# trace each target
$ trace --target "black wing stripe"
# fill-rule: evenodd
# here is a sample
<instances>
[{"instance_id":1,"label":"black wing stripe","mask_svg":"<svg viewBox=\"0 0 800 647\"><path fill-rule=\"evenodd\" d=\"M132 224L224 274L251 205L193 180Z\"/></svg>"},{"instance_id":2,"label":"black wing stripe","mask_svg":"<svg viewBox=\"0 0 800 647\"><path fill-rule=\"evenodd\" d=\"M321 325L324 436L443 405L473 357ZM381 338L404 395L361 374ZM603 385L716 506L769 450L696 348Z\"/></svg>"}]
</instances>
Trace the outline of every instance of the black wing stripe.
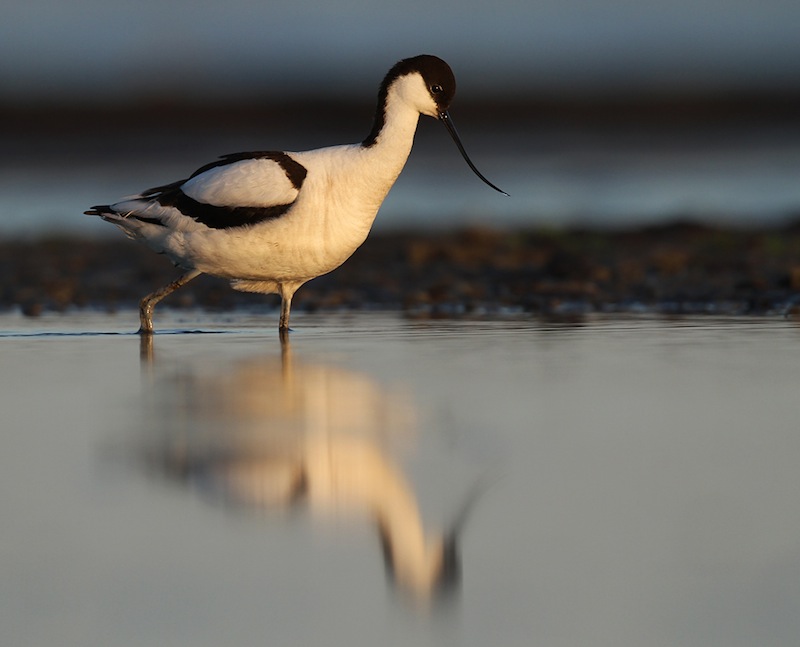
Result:
<instances>
[{"instance_id":1,"label":"black wing stripe","mask_svg":"<svg viewBox=\"0 0 800 647\"><path fill-rule=\"evenodd\" d=\"M133 214L129 217L132 217L139 221L160 226L164 227L168 226L163 222L157 218L146 217Z\"/></svg>"},{"instance_id":2,"label":"black wing stripe","mask_svg":"<svg viewBox=\"0 0 800 647\"><path fill-rule=\"evenodd\" d=\"M280 217L291 207L293 203L264 207L242 206L238 207L218 206L202 203L191 198L178 188L173 189L155 197L156 201L163 206L176 208L185 215L210 228L217 229L225 229L251 225Z\"/></svg>"}]
</instances>

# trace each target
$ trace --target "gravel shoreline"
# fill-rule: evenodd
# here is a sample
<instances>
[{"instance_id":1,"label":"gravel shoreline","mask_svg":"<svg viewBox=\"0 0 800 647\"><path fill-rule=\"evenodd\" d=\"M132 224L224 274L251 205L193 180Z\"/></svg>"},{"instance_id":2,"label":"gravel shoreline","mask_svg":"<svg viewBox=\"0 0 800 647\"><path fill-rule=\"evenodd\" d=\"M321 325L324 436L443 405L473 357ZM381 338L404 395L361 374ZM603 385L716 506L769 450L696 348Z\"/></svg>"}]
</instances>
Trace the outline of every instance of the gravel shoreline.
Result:
<instances>
[{"instance_id":1,"label":"gravel shoreline","mask_svg":"<svg viewBox=\"0 0 800 647\"><path fill-rule=\"evenodd\" d=\"M292 306L298 311L378 309L402 311L415 316L467 316L517 312L549 315L596 312L652 312L665 313L764 314L784 311L800 293L800 224L765 230L727 229L680 223L651 228L620 231L594 230L542 230L504 231L469 229L452 232L375 233L342 267L301 287ZM163 257L157 256L140 244L123 239L86 239L0 240L0 312L18 309L28 316L77 308L113 311L137 307L139 298L176 277L178 271ZM163 302L171 308L202 308L215 311L243 308L277 308L278 298L233 291L226 281L202 276Z\"/></svg>"}]
</instances>

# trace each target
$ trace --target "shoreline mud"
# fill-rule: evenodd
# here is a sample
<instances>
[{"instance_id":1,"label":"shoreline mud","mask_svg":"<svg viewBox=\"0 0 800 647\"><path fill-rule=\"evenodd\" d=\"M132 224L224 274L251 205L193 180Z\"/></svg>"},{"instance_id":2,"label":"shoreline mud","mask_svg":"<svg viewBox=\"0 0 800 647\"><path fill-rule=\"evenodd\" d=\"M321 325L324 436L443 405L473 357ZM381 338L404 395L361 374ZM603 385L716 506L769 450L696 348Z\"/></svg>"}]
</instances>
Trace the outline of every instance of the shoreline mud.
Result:
<instances>
[{"instance_id":1,"label":"shoreline mud","mask_svg":"<svg viewBox=\"0 0 800 647\"><path fill-rule=\"evenodd\" d=\"M399 311L418 316L462 316L502 313L565 314L587 312L650 312L682 314L765 314L788 309L800 294L800 224L762 230L719 228L687 223L675 223L656 227L622 230L497 230L472 228L455 231L376 233L340 268L308 283L298 291L295 308L302 311L375 309ZM27 316L78 309L122 310L136 307L140 298L176 277L177 271L165 257L158 257L142 245L128 240L54 238L37 240L0 240L0 312L19 310ZM170 308L202 308L211 311L277 307L277 299L234 291L225 280L202 276L164 302Z\"/></svg>"}]
</instances>

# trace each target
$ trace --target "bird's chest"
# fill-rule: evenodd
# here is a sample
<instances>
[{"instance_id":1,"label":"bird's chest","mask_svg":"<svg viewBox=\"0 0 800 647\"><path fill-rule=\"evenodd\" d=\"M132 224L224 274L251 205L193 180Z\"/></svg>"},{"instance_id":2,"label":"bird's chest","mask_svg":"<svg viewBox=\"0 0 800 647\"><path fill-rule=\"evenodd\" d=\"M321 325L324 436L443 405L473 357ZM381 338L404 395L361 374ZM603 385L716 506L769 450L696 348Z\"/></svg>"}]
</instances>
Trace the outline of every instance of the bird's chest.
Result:
<instances>
[{"instance_id":1,"label":"bird's chest","mask_svg":"<svg viewBox=\"0 0 800 647\"><path fill-rule=\"evenodd\" d=\"M294 232L284 238L285 248L310 258L317 258L326 265L333 264L331 269L347 259L364 241L368 235L380 207L391 186L392 182L368 182L362 179L346 181L334 176L313 177L309 173L308 191L301 194L294 207L286 219L286 227Z\"/></svg>"},{"instance_id":2,"label":"bird's chest","mask_svg":"<svg viewBox=\"0 0 800 647\"><path fill-rule=\"evenodd\" d=\"M282 249L287 258L293 259L298 267L317 275L327 272L341 265L364 242L368 235L380 205L376 204L369 209L364 203L354 203L340 202L337 209L328 204L297 212L292 234L277 242L277 246Z\"/></svg>"},{"instance_id":3,"label":"bird's chest","mask_svg":"<svg viewBox=\"0 0 800 647\"><path fill-rule=\"evenodd\" d=\"M230 277L263 280L305 280L327 273L341 265L366 239L382 202L391 187L396 173L387 174L354 165L321 164L319 159L305 160L298 154L300 161L308 166L309 171L299 195L292 207L278 218L240 231L214 236L219 241L218 258L224 257L224 262L215 263L226 268L224 274Z\"/></svg>"}]
</instances>

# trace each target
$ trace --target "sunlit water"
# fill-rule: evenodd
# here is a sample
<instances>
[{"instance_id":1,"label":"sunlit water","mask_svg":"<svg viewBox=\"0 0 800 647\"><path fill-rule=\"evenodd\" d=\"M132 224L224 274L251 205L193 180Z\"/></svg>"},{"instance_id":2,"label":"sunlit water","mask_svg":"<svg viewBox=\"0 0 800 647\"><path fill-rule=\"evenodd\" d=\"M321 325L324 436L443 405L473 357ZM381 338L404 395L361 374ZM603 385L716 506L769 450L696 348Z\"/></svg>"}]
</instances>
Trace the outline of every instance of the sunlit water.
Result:
<instances>
[{"instance_id":1,"label":"sunlit water","mask_svg":"<svg viewBox=\"0 0 800 647\"><path fill-rule=\"evenodd\" d=\"M216 317L163 311L156 320L161 332L149 346L134 335L135 313L0 318L0 636L6 645L517 645L701 645L726 647L793 644L800 632L800 432L800 328L783 318L725 319L591 318L576 324L523 318L487 321L411 321L392 315L297 316L290 344L282 349L272 320L237 313Z\"/></svg>"}]
</instances>

